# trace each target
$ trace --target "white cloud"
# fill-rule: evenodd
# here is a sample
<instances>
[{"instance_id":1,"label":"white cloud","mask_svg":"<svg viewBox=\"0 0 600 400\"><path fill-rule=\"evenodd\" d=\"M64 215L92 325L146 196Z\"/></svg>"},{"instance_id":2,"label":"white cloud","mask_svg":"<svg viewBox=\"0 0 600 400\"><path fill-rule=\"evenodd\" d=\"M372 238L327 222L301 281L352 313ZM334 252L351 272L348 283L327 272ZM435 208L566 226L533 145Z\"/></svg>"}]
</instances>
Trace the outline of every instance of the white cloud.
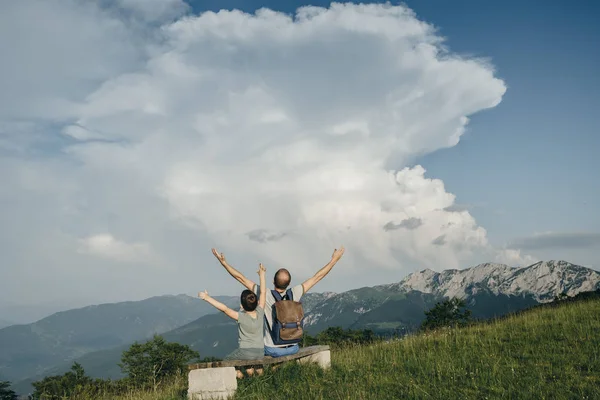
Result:
<instances>
[{"instance_id":1,"label":"white cloud","mask_svg":"<svg viewBox=\"0 0 600 400\"><path fill-rule=\"evenodd\" d=\"M78 103L95 88L99 82L136 66L143 49L137 48L126 24L92 1L60 0L3 1L0 7L0 47L3 61L0 65L0 120L34 120L59 121L78 115Z\"/></svg>"},{"instance_id":2,"label":"white cloud","mask_svg":"<svg viewBox=\"0 0 600 400\"><path fill-rule=\"evenodd\" d=\"M53 147L39 159L7 159L3 174L12 174L11 191L0 192L12 204L28 199L13 209L22 216L37 206L54 229L80 241L87 253L124 261L145 259L150 251L188 274L185 280L158 276L143 280L147 294L159 284L165 290L178 290L201 276L206 284L222 287L228 276L201 272L197 264L214 263L208 250L214 245L245 262L266 261L273 267L288 266L301 280L326 262L333 248L343 243L347 249L342 268L368 267L387 271L398 279L416 267L457 268L468 266L482 251L495 256L485 232L467 211L454 212L455 196L447 192L442 181L426 177L423 167L411 163L420 155L457 144L471 114L498 105L507 88L486 62L445 53L433 28L402 6L334 4L329 8L305 7L293 17L263 9L252 15L237 11L209 13L179 19L151 32L125 22L113 11L90 4L32 2L29 8L2 4L4 21L17 30L17 22L42 14L62 27L56 37L37 27L29 38L27 53L22 42L13 42L15 63L0 69L2 82L13 82L10 90L0 95L1 120L20 119L42 121L46 136L54 138ZM168 18L159 8L180 1L147 3L119 0L143 18L155 21ZM27 181L14 172L27 170L43 188L44 200L32 196ZM27 61L24 54L40 63L20 72L17 64ZM61 248L62 259L84 257L74 247L70 253ZM338 283L347 288L362 283L360 272L353 271L357 281ZM411 220L410 229L384 229L385 224L401 225ZM39 223L31 217L23 231L39 229ZM7 134L3 148L16 141ZM19 86L16 78L36 83ZM40 143L24 141L27 149Z\"/></svg>"},{"instance_id":3,"label":"white cloud","mask_svg":"<svg viewBox=\"0 0 600 400\"><path fill-rule=\"evenodd\" d=\"M128 243L118 240L109 234L99 234L80 239L80 251L86 253L119 262L140 262L153 263L153 255L150 246L146 243Z\"/></svg>"},{"instance_id":4,"label":"white cloud","mask_svg":"<svg viewBox=\"0 0 600 400\"><path fill-rule=\"evenodd\" d=\"M527 266L541 260L537 258L528 254L524 255L521 254L521 250L517 249L505 249L498 251L495 260L496 262L513 266Z\"/></svg>"}]
</instances>

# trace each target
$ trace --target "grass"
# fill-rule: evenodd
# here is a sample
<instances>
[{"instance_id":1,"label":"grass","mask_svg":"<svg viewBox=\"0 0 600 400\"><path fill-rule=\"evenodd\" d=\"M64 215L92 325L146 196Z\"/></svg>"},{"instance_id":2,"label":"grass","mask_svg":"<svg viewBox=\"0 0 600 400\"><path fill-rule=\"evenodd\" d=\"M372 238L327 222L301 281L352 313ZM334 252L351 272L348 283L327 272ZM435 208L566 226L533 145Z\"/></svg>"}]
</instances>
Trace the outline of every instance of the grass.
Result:
<instances>
[{"instance_id":1,"label":"grass","mask_svg":"<svg viewBox=\"0 0 600 400\"><path fill-rule=\"evenodd\" d=\"M246 400L274 398L301 399L501 399L600 399L600 300L590 300L565 304L555 307L535 309L499 320L464 328L441 330L430 333L413 335L397 341L366 346L357 346L332 350L332 369L324 371L315 366L290 363L274 371L267 370L263 376L241 380L234 400ZM180 383L156 393L131 393L115 400L179 400L185 398L185 383Z\"/></svg>"},{"instance_id":2,"label":"grass","mask_svg":"<svg viewBox=\"0 0 600 400\"><path fill-rule=\"evenodd\" d=\"M332 351L332 369L325 372L316 367L289 364L273 373L268 372L262 377L240 381L235 399L293 398L298 399L486 399L600 399L600 300L572 303L550 308L540 308L492 322L459 329L451 329L411 336L399 341Z\"/></svg>"},{"instance_id":3,"label":"grass","mask_svg":"<svg viewBox=\"0 0 600 400\"><path fill-rule=\"evenodd\" d=\"M69 400L182 400L187 399L187 382L185 377L177 377L167 384L155 390L142 391L142 390L132 388L120 395L116 395L107 390L105 393L87 393L85 392L69 397Z\"/></svg>"}]
</instances>

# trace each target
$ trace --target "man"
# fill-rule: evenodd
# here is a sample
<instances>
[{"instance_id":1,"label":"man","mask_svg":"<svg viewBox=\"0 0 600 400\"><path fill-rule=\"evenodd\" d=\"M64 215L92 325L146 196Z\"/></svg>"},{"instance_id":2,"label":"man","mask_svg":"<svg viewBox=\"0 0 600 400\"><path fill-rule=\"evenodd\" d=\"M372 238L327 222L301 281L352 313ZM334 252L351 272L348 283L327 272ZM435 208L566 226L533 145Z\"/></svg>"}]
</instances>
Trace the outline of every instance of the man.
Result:
<instances>
[{"instance_id":1,"label":"man","mask_svg":"<svg viewBox=\"0 0 600 400\"><path fill-rule=\"evenodd\" d=\"M276 301L271 291L267 291L266 296L264 334L265 355L273 357L279 357L294 354L298 352L299 348L298 344L286 345L274 345L269 327L273 325L272 316L272 310ZM345 248L342 246L339 250L335 249L330 261L313 276L301 284L297 285L292 288L292 293L294 301L299 301L303 295L326 276L343 255ZM255 293L259 293L260 287L231 266L226 260L224 255L213 248L212 252L229 274L244 286ZM273 282L274 289L283 296L291 282L291 275L288 270L281 268L275 274Z\"/></svg>"}]
</instances>

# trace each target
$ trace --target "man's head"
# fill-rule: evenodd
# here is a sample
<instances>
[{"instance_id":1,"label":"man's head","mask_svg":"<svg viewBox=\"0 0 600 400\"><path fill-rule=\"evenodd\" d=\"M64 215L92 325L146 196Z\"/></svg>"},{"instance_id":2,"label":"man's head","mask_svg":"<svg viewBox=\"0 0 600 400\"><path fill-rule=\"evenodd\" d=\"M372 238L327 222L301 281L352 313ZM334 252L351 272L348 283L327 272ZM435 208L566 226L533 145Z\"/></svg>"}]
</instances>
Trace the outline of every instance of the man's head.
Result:
<instances>
[{"instance_id":1,"label":"man's head","mask_svg":"<svg viewBox=\"0 0 600 400\"><path fill-rule=\"evenodd\" d=\"M274 286L276 289L283 290L287 289L291 281L291 275L287 269L281 268L275 273L274 280Z\"/></svg>"},{"instance_id":2,"label":"man's head","mask_svg":"<svg viewBox=\"0 0 600 400\"><path fill-rule=\"evenodd\" d=\"M257 308L258 302L257 296L251 291L247 289L242 292L241 297L241 304L243 309L248 312L252 312L253 311Z\"/></svg>"}]
</instances>

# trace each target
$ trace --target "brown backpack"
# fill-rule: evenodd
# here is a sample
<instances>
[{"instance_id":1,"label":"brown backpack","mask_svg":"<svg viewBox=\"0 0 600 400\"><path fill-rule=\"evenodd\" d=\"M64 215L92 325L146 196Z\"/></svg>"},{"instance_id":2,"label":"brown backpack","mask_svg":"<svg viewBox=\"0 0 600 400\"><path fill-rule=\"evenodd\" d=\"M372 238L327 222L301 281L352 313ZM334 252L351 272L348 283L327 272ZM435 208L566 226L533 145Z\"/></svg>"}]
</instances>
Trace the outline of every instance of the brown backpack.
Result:
<instances>
[{"instance_id":1,"label":"brown backpack","mask_svg":"<svg viewBox=\"0 0 600 400\"><path fill-rule=\"evenodd\" d=\"M283 298L280 293L275 290L270 291L276 300L273 309L273 325L270 330L274 345L294 344L301 342L303 335L303 331L304 313L302 303L298 301L294 301L292 290L289 288Z\"/></svg>"}]
</instances>

